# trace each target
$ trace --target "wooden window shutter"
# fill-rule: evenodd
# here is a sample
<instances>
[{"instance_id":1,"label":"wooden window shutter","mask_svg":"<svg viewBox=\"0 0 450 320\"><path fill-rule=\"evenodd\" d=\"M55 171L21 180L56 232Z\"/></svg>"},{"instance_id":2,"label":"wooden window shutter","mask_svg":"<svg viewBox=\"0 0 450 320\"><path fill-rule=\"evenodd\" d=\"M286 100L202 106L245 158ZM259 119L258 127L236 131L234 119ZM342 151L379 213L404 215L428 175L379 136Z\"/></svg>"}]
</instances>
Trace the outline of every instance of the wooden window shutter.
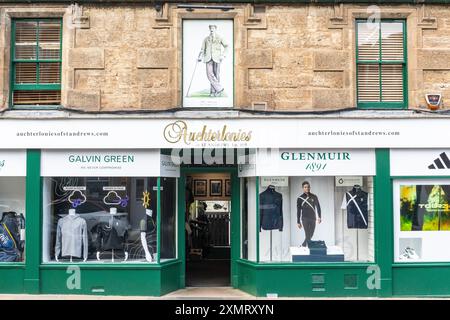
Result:
<instances>
[{"instance_id":1,"label":"wooden window shutter","mask_svg":"<svg viewBox=\"0 0 450 320\"><path fill-rule=\"evenodd\" d=\"M59 105L61 100L60 84L61 80L61 20L50 19L20 20L14 21L14 44L13 67L14 76L13 86L12 101L13 105Z\"/></svg>"},{"instance_id":2,"label":"wooden window shutter","mask_svg":"<svg viewBox=\"0 0 450 320\"><path fill-rule=\"evenodd\" d=\"M400 103L404 102L404 73L406 65L404 42L404 23L396 21L389 22L383 21L377 23L368 21L357 22L357 80L358 102L367 103L378 103L381 107L383 102L390 103Z\"/></svg>"},{"instance_id":3,"label":"wooden window shutter","mask_svg":"<svg viewBox=\"0 0 450 320\"><path fill-rule=\"evenodd\" d=\"M380 88L379 65L377 64L359 64L358 67L358 100L362 102L380 102Z\"/></svg>"}]
</instances>

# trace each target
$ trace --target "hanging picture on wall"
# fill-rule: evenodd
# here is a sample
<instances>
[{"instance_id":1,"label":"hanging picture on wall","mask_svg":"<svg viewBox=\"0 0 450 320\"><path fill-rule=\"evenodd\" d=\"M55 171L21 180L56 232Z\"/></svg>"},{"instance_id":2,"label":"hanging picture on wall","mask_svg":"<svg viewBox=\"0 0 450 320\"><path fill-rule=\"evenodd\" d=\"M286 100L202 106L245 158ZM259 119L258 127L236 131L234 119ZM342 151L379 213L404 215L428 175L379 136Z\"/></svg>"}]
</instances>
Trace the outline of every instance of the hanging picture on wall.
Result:
<instances>
[{"instance_id":1,"label":"hanging picture on wall","mask_svg":"<svg viewBox=\"0 0 450 320\"><path fill-rule=\"evenodd\" d=\"M234 86L233 83L233 54L234 50L233 45L233 21L224 19L212 19L208 20L204 19L191 19L183 21L183 59L182 63L183 71L183 107L233 107Z\"/></svg>"},{"instance_id":2,"label":"hanging picture on wall","mask_svg":"<svg viewBox=\"0 0 450 320\"><path fill-rule=\"evenodd\" d=\"M222 180L210 180L210 196L222 196Z\"/></svg>"},{"instance_id":3,"label":"hanging picture on wall","mask_svg":"<svg viewBox=\"0 0 450 320\"><path fill-rule=\"evenodd\" d=\"M225 196L231 196L231 181L230 179L226 179L225 182Z\"/></svg>"},{"instance_id":4,"label":"hanging picture on wall","mask_svg":"<svg viewBox=\"0 0 450 320\"><path fill-rule=\"evenodd\" d=\"M203 179L196 179L198 180L194 180L194 196L207 196L207 180Z\"/></svg>"}]
</instances>

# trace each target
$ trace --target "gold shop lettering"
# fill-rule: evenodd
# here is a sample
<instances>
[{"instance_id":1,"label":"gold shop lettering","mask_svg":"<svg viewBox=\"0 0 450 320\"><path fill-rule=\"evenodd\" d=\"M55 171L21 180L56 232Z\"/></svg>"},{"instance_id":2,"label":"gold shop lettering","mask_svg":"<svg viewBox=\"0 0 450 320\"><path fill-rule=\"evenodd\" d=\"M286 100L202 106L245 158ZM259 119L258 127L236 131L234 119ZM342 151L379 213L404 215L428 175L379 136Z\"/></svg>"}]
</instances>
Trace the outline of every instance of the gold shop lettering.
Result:
<instances>
[{"instance_id":1,"label":"gold shop lettering","mask_svg":"<svg viewBox=\"0 0 450 320\"><path fill-rule=\"evenodd\" d=\"M247 142L251 140L252 131L244 131L240 129L239 131L229 131L227 125L224 125L221 129L217 130L210 129L207 125L204 125L200 131L190 131L185 121L176 121L166 126L164 130L164 137L168 143L177 143L182 141L186 144L189 144L193 142Z\"/></svg>"}]
</instances>

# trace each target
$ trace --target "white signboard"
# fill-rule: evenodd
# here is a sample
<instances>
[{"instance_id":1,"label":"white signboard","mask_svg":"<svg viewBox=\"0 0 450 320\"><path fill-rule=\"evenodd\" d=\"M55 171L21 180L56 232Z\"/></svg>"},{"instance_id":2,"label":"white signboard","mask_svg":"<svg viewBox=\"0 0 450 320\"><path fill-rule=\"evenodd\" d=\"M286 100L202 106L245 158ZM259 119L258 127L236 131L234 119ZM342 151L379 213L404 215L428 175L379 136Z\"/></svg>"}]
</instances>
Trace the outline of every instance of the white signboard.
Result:
<instances>
[{"instance_id":1,"label":"white signboard","mask_svg":"<svg viewBox=\"0 0 450 320\"><path fill-rule=\"evenodd\" d=\"M41 156L41 176L52 176L56 177L61 176L83 176L132 177L149 177L162 176L179 177L179 171L173 163L169 166L170 158L167 156L161 157L159 148L155 150L99 150L95 151L89 150L43 150Z\"/></svg>"},{"instance_id":2,"label":"white signboard","mask_svg":"<svg viewBox=\"0 0 450 320\"><path fill-rule=\"evenodd\" d=\"M289 181L288 177L261 177L260 181L261 187L267 187L270 185L277 187L288 187L289 185Z\"/></svg>"},{"instance_id":3,"label":"white signboard","mask_svg":"<svg viewBox=\"0 0 450 320\"><path fill-rule=\"evenodd\" d=\"M266 118L255 119L239 118L203 119L126 119L122 118L113 119L44 119L34 120L0 119L0 149L23 149L27 148L46 149L91 149L149 149L172 148L316 148L346 149L351 148L448 148L449 124L449 119L282 119ZM416 130L425 126L427 130Z\"/></svg>"},{"instance_id":4,"label":"white signboard","mask_svg":"<svg viewBox=\"0 0 450 320\"><path fill-rule=\"evenodd\" d=\"M391 176L450 176L450 149L394 149L390 150L390 156Z\"/></svg>"},{"instance_id":5,"label":"white signboard","mask_svg":"<svg viewBox=\"0 0 450 320\"><path fill-rule=\"evenodd\" d=\"M208 20L204 19L196 20L183 20L183 107L233 107L234 86L233 81L233 20Z\"/></svg>"},{"instance_id":6,"label":"white signboard","mask_svg":"<svg viewBox=\"0 0 450 320\"><path fill-rule=\"evenodd\" d=\"M276 149L258 149L256 155L255 168L254 172L256 176L356 176L372 176L376 175L375 155L375 151L371 149L362 150L354 149L347 149L343 150L339 149ZM253 172L248 172L249 177Z\"/></svg>"},{"instance_id":7,"label":"white signboard","mask_svg":"<svg viewBox=\"0 0 450 320\"><path fill-rule=\"evenodd\" d=\"M351 177L353 176L339 176L335 177L335 183L337 187L352 187L356 185L364 186L363 185L363 177L361 176Z\"/></svg>"},{"instance_id":8,"label":"white signboard","mask_svg":"<svg viewBox=\"0 0 450 320\"><path fill-rule=\"evenodd\" d=\"M26 176L26 151L22 150L5 150L0 152L0 176Z\"/></svg>"},{"instance_id":9,"label":"white signboard","mask_svg":"<svg viewBox=\"0 0 450 320\"><path fill-rule=\"evenodd\" d=\"M180 168L179 164L180 158L174 159L170 156L166 155L160 155L160 167L161 173L160 171L160 176L165 177L180 177Z\"/></svg>"}]
</instances>

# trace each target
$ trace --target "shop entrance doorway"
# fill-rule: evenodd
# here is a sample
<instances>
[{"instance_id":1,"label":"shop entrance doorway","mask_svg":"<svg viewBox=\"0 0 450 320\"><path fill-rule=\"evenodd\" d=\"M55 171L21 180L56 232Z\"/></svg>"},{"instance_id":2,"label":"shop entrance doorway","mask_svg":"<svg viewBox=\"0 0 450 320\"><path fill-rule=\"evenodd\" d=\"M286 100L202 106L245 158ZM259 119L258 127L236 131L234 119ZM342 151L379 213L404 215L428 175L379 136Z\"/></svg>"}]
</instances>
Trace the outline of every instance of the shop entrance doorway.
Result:
<instances>
[{"instance_id":1,"label":"shop entrance doorway","mask_svg":"<svg viewBox=\"0 0 450 320\"><path fill-rule=\"evenodd\" d=\"M231 286L231 174L227 172L208 172L206 168L202 170L185 174L185 187L186 241L186 256L185 284L189 287L206 287Z\"/></svg>"}]
</instances>

